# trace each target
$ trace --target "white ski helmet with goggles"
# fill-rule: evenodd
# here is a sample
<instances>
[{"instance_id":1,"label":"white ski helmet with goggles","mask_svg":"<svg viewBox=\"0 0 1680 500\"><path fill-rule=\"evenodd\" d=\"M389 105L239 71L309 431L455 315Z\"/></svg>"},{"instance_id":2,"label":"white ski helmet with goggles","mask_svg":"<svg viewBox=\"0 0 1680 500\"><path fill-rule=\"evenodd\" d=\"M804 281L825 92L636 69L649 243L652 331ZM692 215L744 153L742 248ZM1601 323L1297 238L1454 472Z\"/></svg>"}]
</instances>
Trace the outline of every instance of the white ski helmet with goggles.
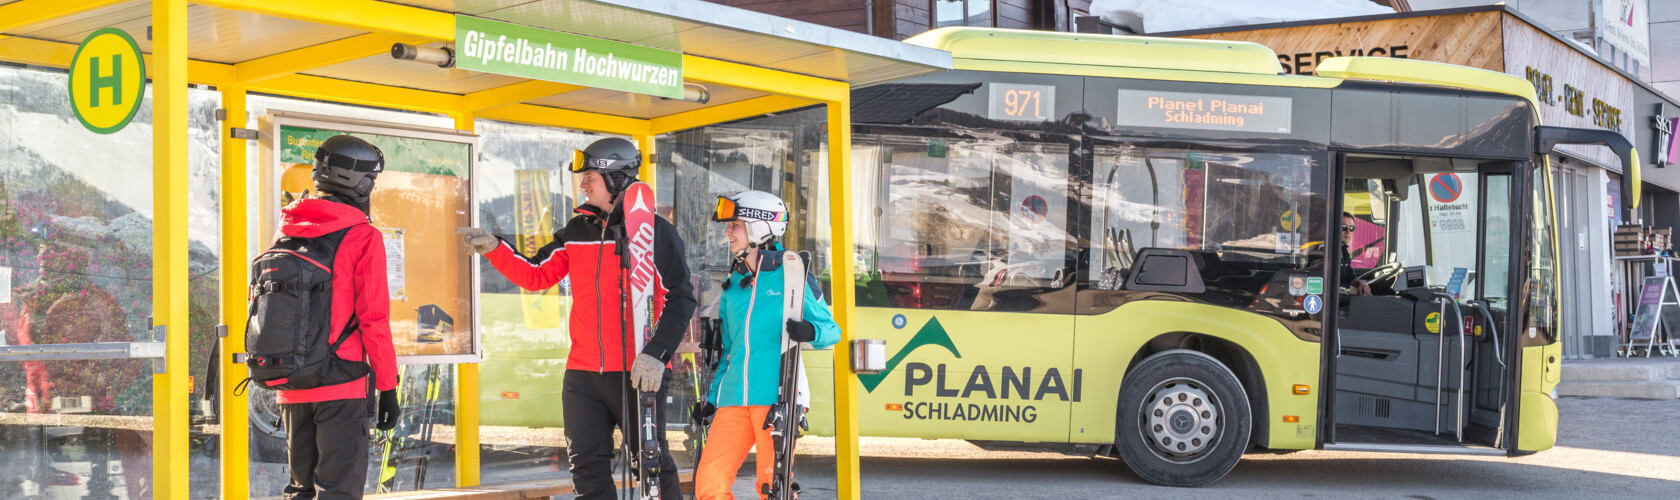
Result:
<instances>
[{"instance_id":1,"label":"white ski helmet with goggles","mask_svg":"<svg viewBox=\"0 0 1680 500\"><path fill-rule=\"evenodd\" d=\"M713 220L719 222L741 221L745 225L748 243L753 247L763 246L774 240L783 236L786 230L788 217L785 203L779 197L763 191L751 190L738 193L732 196L722 196L718 198Z\"/></svg>"}]
</instances>

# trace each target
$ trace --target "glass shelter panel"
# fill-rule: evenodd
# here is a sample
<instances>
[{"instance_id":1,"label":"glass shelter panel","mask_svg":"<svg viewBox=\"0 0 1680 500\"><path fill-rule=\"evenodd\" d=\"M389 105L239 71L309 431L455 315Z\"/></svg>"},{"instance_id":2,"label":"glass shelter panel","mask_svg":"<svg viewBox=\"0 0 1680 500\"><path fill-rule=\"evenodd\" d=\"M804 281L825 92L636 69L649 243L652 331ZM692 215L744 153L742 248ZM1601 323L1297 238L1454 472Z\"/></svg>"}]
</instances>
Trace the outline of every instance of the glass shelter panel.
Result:
<instances>
[{"instance_id":1,"label":"glass shelter panel","mask_svg":"<svg viewBox=\"0 0 1680 500\"><path fill-rule=\"evenodd\" d=\"M84 129L70 109L65 73L0 66L0 152L0 335L5 346L152 341L148 320L152 310L152 138L149 87L134 121L121 131L102 136ZM0 361L0 498L151 498L153 394L149 360ZM213 239L207 246L204 233L195 232L190 247L194 277L213 269ZM214 312L214 277L204 299L192 303L194 326ZM189 97L196 112L214 105L214 95L196 91ZM203 281L194 280L193 293L203 292Z\"/></svg>"}]
</instances>

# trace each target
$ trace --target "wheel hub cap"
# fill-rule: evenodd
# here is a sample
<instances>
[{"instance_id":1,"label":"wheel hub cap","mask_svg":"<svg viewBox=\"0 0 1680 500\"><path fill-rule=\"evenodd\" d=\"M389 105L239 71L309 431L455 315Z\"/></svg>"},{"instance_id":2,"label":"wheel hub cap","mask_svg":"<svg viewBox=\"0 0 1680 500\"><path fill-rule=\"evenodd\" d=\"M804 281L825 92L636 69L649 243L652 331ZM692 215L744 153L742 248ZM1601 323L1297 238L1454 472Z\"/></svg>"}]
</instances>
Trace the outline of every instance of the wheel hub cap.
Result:
<instances>
[{"instance_id":1,"label":"wheel hub cap","mask_svg":"<svg viewBox=\"0 0 1680 500\"><path fill-rule=\"evenodd\" d=\"M1144 405L1144 436L1149 439L1150 447L1164 458L1176 460L1194 459L1214 445L1221 431L1217 404L1200 385L1181 380L1162 383Z\"/></svg>"}]
</instances>

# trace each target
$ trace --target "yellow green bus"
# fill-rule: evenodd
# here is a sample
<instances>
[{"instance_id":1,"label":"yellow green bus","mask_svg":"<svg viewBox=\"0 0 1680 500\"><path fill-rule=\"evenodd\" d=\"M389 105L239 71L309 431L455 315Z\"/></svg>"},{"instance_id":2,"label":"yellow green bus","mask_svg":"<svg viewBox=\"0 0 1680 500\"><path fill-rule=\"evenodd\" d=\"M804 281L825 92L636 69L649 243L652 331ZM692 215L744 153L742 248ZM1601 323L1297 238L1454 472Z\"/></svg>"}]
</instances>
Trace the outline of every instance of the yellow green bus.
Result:
<instances>
[{"instance_id":1,"label":"yellow green bus","mask_svg":"<svg viewBox=\"0 0 1680 500\"><path fill-rule=\"evenodd\" d=\"M855 91L853 139L858 311L854 337L886 339L889 359L883 373L859 376L862 435L967 440L985 445L1028 443L1086 453L1119 455L1141 478L1163 485L1198 486L1220 479L1248 451L1313 449L1518 456L1555 444L1560 348L1555 206L1544 154L1558 143L1607 144L1627 162L1628 188L1638 187L1636 159L1627 140L1610 131L1541 127L1531 84L1518 77L1459 66L1386 58L1337 58L1324 61L1316 77L1282 75L1272 50L1248 43L946 27L906 41L952 52L955 70ZM807 357L814 374L827 374L828 352ZM824 411L815 411L817 432L833 428Z\"/></svg>"},{"instance_id":2,"label":"yellow green bus","mask_svg":"<svg viewBox=\"0 0 1680 500\"><path fill-rule=\"evenodd\" d=\"M1120 457L1143 479L1176 487L1208 484L1226 474L1246 451L1316 449L1513 456L1548 449L1556 440L1561 325L1553 192L1544 154L1557 144L1603 144L1626 161L1625 193L1638 189L1638 162L1627 140L1614 132L1541 126L1531 83L1510 75L1450 65L1385 58L1328 58L1314 76L1282 75L1274 52L1249 43L944 27L906 41L952 52L955 71L853 90L853 168L857 314L853 337L887 340L887 371L858 377L862 436L968 440L985 447L1032 447ZM519 323L566 307L566 297L535 302L513 293L484 293L485 331L484 425L561 427L558 390L565 354L563 326ZM740 122L700 147L711 183L680 188L707 195L749 188L773 191L800 206L813 190L776 166L802 158L764 144L810 133ZM832 351L806 351L812 396L811 434L833 435ZM699 291L714 290L727 263L702 237L689 243ZM678 364L669 430L684 430L694 368L689 353ZM709 234L708 222L679 213L672 221L697 235Z\"/></svg>"}]
</instances>

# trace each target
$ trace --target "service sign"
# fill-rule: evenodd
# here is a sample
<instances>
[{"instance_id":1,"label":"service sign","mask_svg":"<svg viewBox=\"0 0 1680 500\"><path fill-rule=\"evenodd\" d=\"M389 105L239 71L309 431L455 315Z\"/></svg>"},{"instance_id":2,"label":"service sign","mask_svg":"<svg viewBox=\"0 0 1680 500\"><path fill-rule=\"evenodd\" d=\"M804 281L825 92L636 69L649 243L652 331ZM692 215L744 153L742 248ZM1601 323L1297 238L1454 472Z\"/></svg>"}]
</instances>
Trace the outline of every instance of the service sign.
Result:
<instances>
[{"instance_id":1,"label":"service sign","mask_svg":"<svg viewBox=\"0 0 1680 500\"><path fill-rule=\"evenodd\" d=\"M456 66L463 69L493 73L672 98L681 98L683 77L681 53L468 16L456 15Z\"/></svg>"},{"instance_id":2,"label":"service sign","mask_svg":"<svg viewBox=\"0 0 1680 500\"><path fill-rule=\"evenodd\" d=\"M1282 97L1212 94L1120 89L1119 95L1117 124L1121 126L1173 128L1220 131L1237 131L1261 133L1286 134L1291 132L1292 98Z\"/></svg>"},{"instance_id":3,"label":"service sign","mask_svg":"<svg viewBox=\"0 0 1680 500\"><path fill-rule=\"evenodd\" d=\"M69 94L75 116L86 129L99 134L111 134L123 129L136 115L142 103L146 82L144 59L137 44L131 36L118 28L104 28L95 31L87 37L77 49L69 69Z\"/></svg>"},{"instance_id":4,"label":"service sign","mask_svg":"<svg viewBox=\"0 0 1680 500\"><path fill-rule=\"evenodd\" d=\"M991 84L989 91L988 118L995 120L1041 122L1051 120L1055 113L1053 106L1055 102L1055 87L1050 85L1000 83Z\"/></svg>"}]
</instances>

